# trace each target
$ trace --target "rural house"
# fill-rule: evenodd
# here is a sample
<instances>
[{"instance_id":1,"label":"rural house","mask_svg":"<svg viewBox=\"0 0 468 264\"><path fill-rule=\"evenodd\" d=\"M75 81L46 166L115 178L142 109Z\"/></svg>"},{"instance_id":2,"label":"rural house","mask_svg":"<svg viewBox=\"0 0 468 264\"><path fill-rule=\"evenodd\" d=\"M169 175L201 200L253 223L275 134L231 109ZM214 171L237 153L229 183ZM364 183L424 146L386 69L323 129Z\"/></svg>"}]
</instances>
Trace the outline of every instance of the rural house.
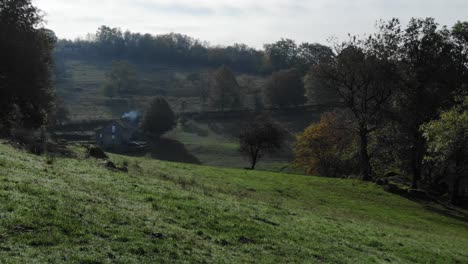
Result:
<instances>
[{"instance_id":1,"label":"rural house","mask_svg":"<svg viewBox=\"0 0 468 264\"><path fill-rule=\"evenodd\" d=\"M96 144L101 147L105 149L119 151L125 151L130 144L134 136L138 129L136 125L126 119L122 118L122 119L113 120L103 127L96 130Z\"/></svg>"}]
</instances>

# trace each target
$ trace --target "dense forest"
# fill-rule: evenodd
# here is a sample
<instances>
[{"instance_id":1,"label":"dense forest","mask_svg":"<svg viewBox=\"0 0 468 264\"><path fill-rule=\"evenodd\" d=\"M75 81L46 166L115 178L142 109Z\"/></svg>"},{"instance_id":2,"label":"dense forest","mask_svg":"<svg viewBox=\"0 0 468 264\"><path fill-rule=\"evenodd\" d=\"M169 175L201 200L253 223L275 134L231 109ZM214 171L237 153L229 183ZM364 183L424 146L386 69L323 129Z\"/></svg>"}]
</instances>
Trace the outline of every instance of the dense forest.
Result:
<instances>
[{"instance_id":1,"label":"dense forest","mask_svg":"<svg viewBox=\"0 0 468 264\"><path fill-rule=\"evenodd\" d=\"M189 65L218 67L222 65L226 65L239 72L262 74L270 73L274 71L296 67L304 71L309 67L316 64L332 55L332 51L329 47L319 44L303 43L299 45L290 39L283 39L275 43L264 45L264 50L258 50L243 44L236 44L226 47L210 45L206 42L195 39L189 36L176 33L157 35L136 33L106 26L101 26L95 34L89 34L87 39L67 40L58 40L55 52L56 59L69 58L109 60L128 60L134 62L161 63L185 66Z\"/></svg>"}]
</instances>

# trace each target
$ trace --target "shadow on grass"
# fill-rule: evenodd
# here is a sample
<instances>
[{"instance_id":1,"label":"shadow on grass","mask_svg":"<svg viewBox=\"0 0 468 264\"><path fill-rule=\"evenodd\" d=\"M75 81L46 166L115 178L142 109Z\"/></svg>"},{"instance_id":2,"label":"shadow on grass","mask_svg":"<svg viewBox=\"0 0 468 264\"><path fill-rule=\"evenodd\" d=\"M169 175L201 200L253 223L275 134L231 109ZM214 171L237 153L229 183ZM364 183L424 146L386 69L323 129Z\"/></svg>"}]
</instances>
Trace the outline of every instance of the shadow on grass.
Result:
<instances>
[{"instance_id":1,"label":"shadow on grass","mask_svg":"<svg viewBox=\"0 0 468 264\"><path fill-rule=\"evenodd\" d=\"M149 151L152 158L166 161L187 163L198 164L202 163L186 149L184 144L176 140L165 138L161 138L155 142L150 143L150 147Z\"/></svg>"},{"instance_id":2,"label":"shadow on grass","mask_svg":"<svg viewBox=\"0 0 468 264\"><path fill-rule=\"evenodd\" d=\"M187 163L194 164L202 164L199 159L190 153L186 148L184 144L174 139L161 138L157 140L152 142L148 142L148 146L143 148L128 150L110 149L106 149L106 152L118 154L127 156L136 157L142 157L149 156L154 159L173 162Z\"/></svg>"},{"instance_id":3,"label":"shadow on grass","mask_svg":"<svg viewBox=\"0 0 468 264\"><path fill-rule=\"evenodd\" d=\"M422 204L424 208L435 213L455 219L464 222L468 222L468 212L462 208L457 207L449 205L445 202L440 200L440 198L432 196L426 194L422 196L415 195L410 194L405 190L397 188L392 188L390 191L387 187L387 192L389 192L400 196L412 201Z\"/></svg>"},{"instance_id":4,"label":"shadow on grass","mask_svg":"<svg viewBox=\"0 0 468 264\"><path fill-rule=\"evenodd\" d=\"M468 211L463 207L458 207L447 204L447 202L438 197L429 194L424 191L420 191L412 193L396 184L387 184L384 188L387 192L392 193L398 195L407 199L421 204L428 210L438 214L458 220L464 222L468 222Z\"/></svg>"},{"instance_id":5,"label":"shadow on grass","mask_svg":"<svg viewBox=\"0 0 468 264\"><path fill-rule=\"evenodd\" d=\"M426 209L431 211L451 218L468 223L468 212L464 210L455 207L449 206L442 204L438 203L440 204L426 204L425 207Z\"/></svg>"}]
</instances>

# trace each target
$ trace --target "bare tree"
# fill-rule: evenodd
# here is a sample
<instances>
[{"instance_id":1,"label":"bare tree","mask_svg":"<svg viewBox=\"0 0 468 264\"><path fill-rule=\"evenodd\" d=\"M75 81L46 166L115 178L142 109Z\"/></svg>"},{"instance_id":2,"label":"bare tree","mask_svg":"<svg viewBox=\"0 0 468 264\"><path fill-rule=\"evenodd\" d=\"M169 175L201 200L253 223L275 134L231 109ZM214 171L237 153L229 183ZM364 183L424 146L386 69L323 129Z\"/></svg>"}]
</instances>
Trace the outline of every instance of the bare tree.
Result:
<instances>
[{"instance_id":1,"label":"bare tree","mask_svg":"<svg viewBox=\"0 0 468 264\"><path fill-rule=\"evenodd\" d=\"M280 126L269 118L264 116L260 116L245 124L239 136L240 144L240 151L245 157L249 159L251 167L250 167L253 171L259 160L267 154L271 154L282 148L285 138L285 132Z\"/></svg>"}]
</instances>

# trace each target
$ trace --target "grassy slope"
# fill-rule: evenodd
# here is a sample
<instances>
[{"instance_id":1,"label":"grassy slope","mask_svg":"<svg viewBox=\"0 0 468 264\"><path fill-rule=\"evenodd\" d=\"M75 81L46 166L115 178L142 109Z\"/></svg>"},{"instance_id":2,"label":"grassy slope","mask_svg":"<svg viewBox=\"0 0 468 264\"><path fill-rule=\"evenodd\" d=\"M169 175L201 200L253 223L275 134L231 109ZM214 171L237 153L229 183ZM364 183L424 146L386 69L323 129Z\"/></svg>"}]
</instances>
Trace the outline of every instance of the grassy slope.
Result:
<instances>
[{"instance_id":1,"label":"grassy slope","mask_svg":"<svg viewBox=\"0 0 468 264\"><path fill-rule=\"evenodd\" d=\"M73 60L67 60L65 63L67 71L66 77L58 82L56 87L59 95L65 99L66 106L70 109L71 119L96 119L120 117L122 113L132 110L145 108L153 96L145 94L128 98L116 98L111 100L102 95L102 86L105 82L105 72L110 69L109 63L95 63L87 61ZM176 129L170 133L170 138L177 140L186 145L188 151L206 165L239 168L247 167L249 163L238 153L238 141L229 136L211 131L206 124L196 124L209 132L207 136L199 136ZM176 68L160 65L138 65L140 79L154 82L154 89L160 89L168 91L168 99L175 111L179 111L180 101L173 96L185 88L179 87L177 81L183 79L190 73L209 70L202 68ZM287 165L291 162L290 158L283 155L278 155L272 158L267 157L258 165L259 170L280 171L292 171ZM196 111L200 109L199 99L191 97L185 97L188 107L187 111ZM287 119L294 120L293 116Z\"/></svg>"},{"instance_id":2,"label":"grassy slope","mask_svg":"<svg viewBox=\"0 0 468 264\"><path fill-rule=\"evenodd\" d=\"M71 118L76 120L91 119L99 119L120 117L122 113L132 110L140 109L144 109L155 95L150 91L159 89L167 91L169 96L167 98L176 111L180 105L179 99L174 97L177 93L184 92L183 87L178 87L177 80L182 79L190 73L206 70L202 68L196 69L187 68L185 69L173 68L168 66L154 65L137 65L138 74L141 80L140 88L136 91L143 94L132 96L116 97L113 101L103 95L102 88L106 80L105 74L110 70L110 62L93 62L77 60L65 60L66 70L66 76L55 84L58 95L64 99L67 106L70 111ZM194 111L199 109L198 98L185 98L188 104L188 111ZM150 82L149 86L144 82Z\"/></svg>"},{"instance_id":3,"label":"grassy slope","mask_svg":"<svg viewBox=\"0 0 468 264\"><path fill-rule=\"evenodd\" d=\"M44 158L19 152L0 144L0 263L54 263L58 262L85 263L143 263L147 262L252 263L314 263L318 262L341 263L381 263L385 262L402 263L468 263L468 223L434 213L419 204L387 193L374 185L351 180L342 180L198 166L112 156L117 163L127 159L131 165L129 174L108 171L93 160L75 159L56 159L53 165L47 165Z\"/></svg>"},{"instance_id":4,"label":"grassy slope","mask_svg":"<svg viewBox=\"0 0 468 264\"><path fill-rule=\"evenodd\" d=\"M239 153L239 144L237 139L225 135L217 134L206 127L207 135L202 136L192 133L188 133L177 127L176 129L166 135L166 137L174 139L184 144L186 148L189 152L200 160L203 165L222 167L239 168L244 168L249 166L249 162ZM257 167L258 170L264 170L278 172L283 171L292 172L293 170L290 165L291 159L280 152L276 157L263 157Z\"/></svg>"}]
</instances>

